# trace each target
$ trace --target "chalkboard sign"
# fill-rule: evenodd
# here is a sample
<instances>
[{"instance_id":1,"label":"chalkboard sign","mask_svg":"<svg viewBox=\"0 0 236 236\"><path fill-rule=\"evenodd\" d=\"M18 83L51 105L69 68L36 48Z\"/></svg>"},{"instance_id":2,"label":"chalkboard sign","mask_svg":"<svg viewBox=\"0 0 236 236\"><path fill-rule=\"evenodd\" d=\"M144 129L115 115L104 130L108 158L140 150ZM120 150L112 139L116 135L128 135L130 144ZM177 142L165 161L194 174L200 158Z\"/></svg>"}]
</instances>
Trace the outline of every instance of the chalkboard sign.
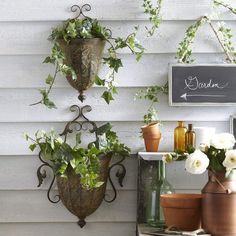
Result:
<instances>
[{"instance_id":1,"label":"chalkboard sign","mask_svg":"<svg viewBox=\"0 0 236 236\"><path fill-rule=\"evenodd\" d=\"M179 64L169 65L169 102L171 106L192 106L231 105L236 105L236 65L230 64L219 64L197 65Z\"/></svg>"}]
</instances>

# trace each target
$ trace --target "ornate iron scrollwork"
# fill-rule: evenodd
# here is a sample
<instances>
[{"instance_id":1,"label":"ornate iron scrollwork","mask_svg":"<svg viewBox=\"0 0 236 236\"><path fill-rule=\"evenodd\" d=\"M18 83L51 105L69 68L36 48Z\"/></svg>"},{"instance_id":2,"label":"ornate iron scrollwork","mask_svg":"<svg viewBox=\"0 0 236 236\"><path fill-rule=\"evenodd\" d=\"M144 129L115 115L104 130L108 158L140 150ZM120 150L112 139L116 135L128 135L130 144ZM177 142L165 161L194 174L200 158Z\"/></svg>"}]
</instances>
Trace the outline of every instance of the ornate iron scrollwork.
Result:
<instances>
[{"instance_id":1,"label":"ornate iron scrollwork","mask_svg":"<svg viewBox=\"0 0 236 236\"><path fill-rule=\"evenodd\" d=\"M51 165L47 162L44 161L41 156L41 151L38 156L40 160L43 164L39 166L38 170L37 171L37 175L39 183L37 187L40 187L42 185L43 181L47 176L46 174L46 170L45 169L41 169L46 167L50 168L53 174L53 178L50 184L49 188L47 192L47 196L48 200L52 203L58 203L60 201L60 197L59 195L55 195L54 198L55 199L57 198L57 200L54 200L51 198L50 193L51 191L55 181L55 177L56 177L53 171L53 169Z\"/></svg>"},{"instance_id":2,"label":"ornate iron scrollwork","mask_svg":"<svg viewBox=\"0 0 236 236\"><path fill-rule=\"evenodd\" d=\"M108 179L114 193L113 197L111 199L107 199L107 197L105 196L111 196L107 195L104 196L104 201L108 203L112 203L116 199L117 195L117 191L111 177L111 172L115 167L119 167L119 169L116 173L116 177L118 178L118 182L121 187L123 187L123 181L126 174L126 169L124 165L121 163L124 161L125 157L122 157L120 160L113 164L109 167Z\"/></svg>"},{"instance_id":3,"label":"ornate iron scrollwork","mask_svg":"<svg viewBox=\"0 0 236 236\"><path fill-rule=\"evenodd\" d=\"M77 114L74 119L70 121L66 124L64 129L60 136L64 136L64 141L66 142L68 134L73 133L74 130L79 131L89 131L90 133L94 133L96 138L96 142L98 140L98 136L97 131L98 130L97 126L95 122L91 121L85 116L85 112L91 112L92 110L91 106L87 105L82 107L80 107L77 105L73 105L69 108L71 112L77 112ZM105 195L103 200L109 203L113 202L116 199L117 195L117 191L111 177L111 173L114 168L117 167L119 168L116 173L116 177L118 178L118 182L121 187L123 187L123 180L126 174L126 169L124 165L122 164L125 158L126 157L121 157L121 159L114 163L109 167L108 176L108 180L111 185L113 192L113 196L111 199L107 199L111 196ZM53 169L51 165L47 162L43 160L41 156L41 151L39 154L39 158L40 160L43 164L38 168L37 173L39 183L38 186L39 187L42 185L43 181L46 177L46 170L43 168L47 167L50 168L53 173ZM47 194L48 200L53 203L57 203L61 200L59 195L55 195L53 199L57 198L57 200L53 200L50 195L50 193L52 189L56 177L54 173L53 174L53 178L49 187ZM82 120L78 120L81 119L82 117Z\"/></svg>"},{"instance_id":4,"label":"ornate iron scrollwork","mask_svg":"<svg viewBox=\"0 0 236 236\"><path fill-rule=\"evenodd\" d=\"M71 8L71 12L75 12L74 13L78 12L78 15L74 18L76 19L80 17L81 15L85 18L90 18L84 14L84 11L88 11L87 12L91 10L91 5L89 4L85 4L80 7L79 5L73 5Z\"/></svg>"}]
</instances>

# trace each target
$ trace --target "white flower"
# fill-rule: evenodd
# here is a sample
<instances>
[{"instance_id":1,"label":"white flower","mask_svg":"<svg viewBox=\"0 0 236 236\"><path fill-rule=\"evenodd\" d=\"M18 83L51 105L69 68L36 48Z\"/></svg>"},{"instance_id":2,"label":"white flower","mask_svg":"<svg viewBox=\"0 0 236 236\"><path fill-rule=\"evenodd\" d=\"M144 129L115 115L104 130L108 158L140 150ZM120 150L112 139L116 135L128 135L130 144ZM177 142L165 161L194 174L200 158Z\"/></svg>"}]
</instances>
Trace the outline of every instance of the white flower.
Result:
<instances>
[{"instance_id":1,"label":"white flower","mask_svg":"<svg viewBox=\"0 0 236 236\"><path fill-rule=\"evenodd\" d=\"M185 163L185 167L187 171L188 172L192 174L200 174L204 173L209 165L209 160L206 154L205 154L199 150L195 150L195 152L189 155Z\"/></svg>"},{"instance_id":2,"label":"white flower","mask_svg":"<svg viewBox=\"0 0 236 236\"><path fill-rule=\"evenodd\" d=\"M168 153L164 155L163 154L162 161L167 164L172 162L173 160L173 158L171 154L169 153Z\"/></svg>"},{"instance_id":3,"label":"white flower","mask_svg":"<svg viewBox=\"0 0 236 236\"><path fill-rule=\"evenodd\" d=\"M230 150L226 152L225 155L226 156L224 161L223 162L223 166L226 167L227 170L231 170L236 168L236 150Z\"/></svg>"},{"instance_id":4,"label":"white flower","mask_svg":"<svg viewBox=\"0 0 236 236\"><path fill-rule=\"evenodd\" d=\"M235 136L229 133L220 133L222 134L218 134L213 137L211 141L211 145L218 149L232 149L234 146L236 141L234 137Z\"/></svg>"}]
</instances>

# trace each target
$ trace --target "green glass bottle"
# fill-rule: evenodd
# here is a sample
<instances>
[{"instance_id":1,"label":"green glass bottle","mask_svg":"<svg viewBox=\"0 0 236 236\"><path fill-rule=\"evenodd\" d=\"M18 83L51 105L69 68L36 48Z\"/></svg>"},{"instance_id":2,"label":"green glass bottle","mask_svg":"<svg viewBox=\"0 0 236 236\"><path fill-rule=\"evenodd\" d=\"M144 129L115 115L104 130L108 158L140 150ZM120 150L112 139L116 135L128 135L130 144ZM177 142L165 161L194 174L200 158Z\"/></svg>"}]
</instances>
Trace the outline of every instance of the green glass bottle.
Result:
<instances>
[{"instance_id":1,"label":"green glass bottle","mask_svg":"<svg viewBox=\"0 0 236 236\"><path fill-rule=\"evenodd\" d=\"M152 179L151 183L146 189L146 217L146 221L148 225L161 228L165 226L165 223L162 209L160 205L160 196L163 194L170 194L174 193L174 190L170 183L167 181L165 173L165 163L162 161L156 161L156 172Z\"/></svg>"}]
</instances>

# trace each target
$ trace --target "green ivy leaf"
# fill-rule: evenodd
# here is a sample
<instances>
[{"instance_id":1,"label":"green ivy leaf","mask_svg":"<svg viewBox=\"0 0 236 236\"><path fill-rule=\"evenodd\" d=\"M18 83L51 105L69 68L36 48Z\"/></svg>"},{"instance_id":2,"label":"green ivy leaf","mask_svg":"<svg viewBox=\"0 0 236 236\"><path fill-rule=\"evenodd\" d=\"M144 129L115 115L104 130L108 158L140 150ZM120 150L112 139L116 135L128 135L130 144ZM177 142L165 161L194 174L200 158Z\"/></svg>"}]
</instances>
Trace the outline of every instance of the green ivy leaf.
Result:
<instances>
[{"instance_id":1,"label":"green ivy leaf","mask_svg":"<svg viewBox=\"0 0 236 236\"><path fill-rule=\"evenodd\" d=\"M68 37L75 38L76 38L77 34L76 26L75 22L69 22L67 28L66 29L68 36Z\"/></svg>"},{"instance_id":2,"label":"green ivy leaf","mask_svg":"<svg viewBox=\"0 0 236 236\"><path fill-rule=\"evenodd\" d=\"M32 152L33 152L37 146L37 145L38 144L34 143L30 145L29 148Z\"/></svg>"},{"instance_id":3,"label":"green ivy leaf","mask_svg":"<svg viewBox=\"0 0 236 236\"><path fill-rule=\"evenodd\" d=\"M96 133L98 134L96 135L101 135L105 133L106 133L112 129L112 127L110 123L107 123L103 125L98 128L97 129Z\"/></svg>"},{"instance_id":4,"label":"green ivy leaf","mask_svg":"<svg viewBox=\"0 0 236 236\"><path fill-rule=\"evenodd\" d=\"M51 85L53 83L54 79L50 74L49 74L45 81L47 83L45 84Z\"/></svg>"},{"instance_id":5,"label":"green ivy leaf","mask_svg":"<svg viewBox=\"0 0 236 236\"><path fill-rule=\"evenodd\" d=\"M55 63L55 59L53 59L49 56L45 58L43 62L44 63L50 63L54 64Z\"/></svg>"},{"instance_id":6,"label":"green ivy leaf","mask_svg":"<svg viewBox=\"0 0 236 236\"><path fill-rule=\"evenodd\" d=\"M109 91L105 91L102 95L102 97L106 102L108 105L110 102L110 101L114 100L114 99L111 92Z\"/></svg>"},{"instance_id":7,"label":"green ivy leaf","mask_svg":"<svg viewBox=\"0 0 236 236\"><path fill-rule=\"evenodd\" d=\"M105 86L105 80L103 80L97 75L96 74L95 80L95 84L99 86Z\"/></svg>"},{"instance_id":8,"label":"green ivy leaf","mask_svg":"<svg viewBox=\"0 0 236 236\"><path fill-rule=\"evenodd\" d=\"M123 66L121 59L117 58L110 57L108 58L104 58L104 62L108 64L111 69L114 69L115 72L119 72L118 71L120 67L124 67Z\"/></svg>"}]
</instances>

